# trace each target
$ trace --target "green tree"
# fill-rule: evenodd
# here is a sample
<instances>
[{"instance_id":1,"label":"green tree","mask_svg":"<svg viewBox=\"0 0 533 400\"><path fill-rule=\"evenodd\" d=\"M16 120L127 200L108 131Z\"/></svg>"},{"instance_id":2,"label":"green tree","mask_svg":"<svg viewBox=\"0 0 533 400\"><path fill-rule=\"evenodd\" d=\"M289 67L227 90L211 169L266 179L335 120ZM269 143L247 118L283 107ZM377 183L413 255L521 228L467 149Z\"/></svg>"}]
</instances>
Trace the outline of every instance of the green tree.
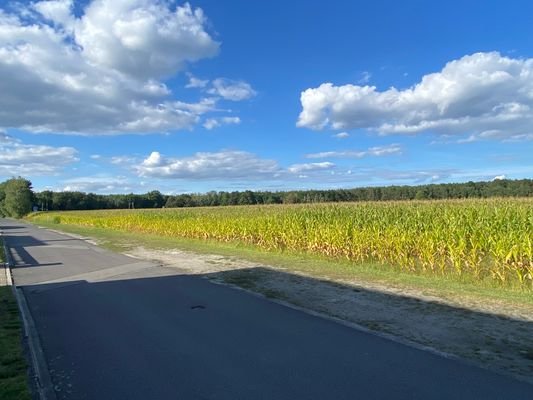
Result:
<instances>
[{"instance_id":1,"label":"green tree","mask_svg":"<svg viewBox=\"0 0 533 400\"><path fill-rule=\"evenodd\" d=\"M7 214L5 210L5 190L6 182L2 182L1 184L0 182L0 217L4 217L8 215Z\"/></svg>"},{"instance_id":2,"label":"green tree","mask_svg":"<svg viewBox=\"0 0 533 400\"><path fill-rule=\"evenodd\" d=\"M31 212L32 208L33 193L30 181L20 177L7 180L4 187L5 195L3 207L4 212L7 216L19 218Z\"/></svg>"},{"instance_id":3,"label":"green tree","mask_svg":"<svg viewBox=\"0 0 533 400\"><path fill-rule=\"evenodd\" d=\"M426 189L420 189L416 192L415 197L415 199L419 200L424 199L428 199L428 193Z\"/></svg>"},{"instance_id":4,"label":"green tree","mask_svg":"<svg viewBox=\"0 0 533 400\"><path fill-rule=\"evenodd\" d=\"M159 191L155 190L147 193L145 196L147 200L147 207L152 208L160 208L165 205L165 201L166 201L164 197Z\"/></svg>"},{"instance_id":5,"label":"green tree","mask_svg":"<svg viewBox=\"0 0 533 400\"><path fill-rule=\"evenodd\" d=\"M35 194L35 198L36 202L40 209L41 210L47 210L52 209L53 201L53 192L49 190L46 190L39 193Z\"/></svg>"}]
</instances>

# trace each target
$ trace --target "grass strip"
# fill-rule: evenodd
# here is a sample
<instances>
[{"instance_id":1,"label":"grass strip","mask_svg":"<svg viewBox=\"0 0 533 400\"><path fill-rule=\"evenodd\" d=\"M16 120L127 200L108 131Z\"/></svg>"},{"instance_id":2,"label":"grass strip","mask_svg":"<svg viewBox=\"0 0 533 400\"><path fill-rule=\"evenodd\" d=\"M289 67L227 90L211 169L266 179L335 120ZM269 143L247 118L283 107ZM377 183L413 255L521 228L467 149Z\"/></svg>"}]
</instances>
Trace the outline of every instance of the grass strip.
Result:
<instances>
[{"instance_id":1,"label":"grass strip","mask_svg":"<svg viewBox=\"0 0 533 400\"><path fill-rule=\"evenodd\" d=\"M28 387L27 364L22 351L22 331L18 308L15 297L10 286L0 286L0 399L21 400L31 400L30 392ZM0 263L5 264L5 256L2 242L0 241ZM4 273L2 264L1 273Z\"/></svg>"}]
</instances>

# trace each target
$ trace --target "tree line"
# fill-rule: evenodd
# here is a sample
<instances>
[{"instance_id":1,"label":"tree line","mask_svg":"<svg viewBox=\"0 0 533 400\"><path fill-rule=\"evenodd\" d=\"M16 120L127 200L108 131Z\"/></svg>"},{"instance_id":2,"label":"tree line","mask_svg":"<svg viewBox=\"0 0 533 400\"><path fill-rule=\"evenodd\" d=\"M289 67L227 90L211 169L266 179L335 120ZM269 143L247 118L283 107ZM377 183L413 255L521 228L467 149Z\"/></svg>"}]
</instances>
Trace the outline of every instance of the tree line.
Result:
<instances>
[{"instance_id":1,"label":"tree line","mask_svg":"<svg viewBox=\"0 0 533 400\"><path fill-rule=\"evenodd\" d=\"M211 192L204 194L185 194L168 196L165 207L187 207L262 204L285 204L337 202L378 201L396 200L449 199L472 198L505 197L533 197L533 180L529 179L523 180L501 180L486 182L477 182L442 184L434 184L414 186L396 186L368 187L349 189L315 190L286 191L280 192L259 191Z\"/></svg>"},{"instance_id":2,"label":"tree line","mask_svg":"<svg viewBox=\"0 0 533 400\"><path fill-rule=\"evenodd\" d=\"M0 215L19 218L33 210L52 210L56 211L71 210L119 209L136 208L160 208L267 204L287 204L333 202L379 201L394 200L482 198L495 197L533 197L533 179L511 180L498 180L487 182L476 182L420 185L416 186L396 186L368 187L349 189L284 191L273 192L267 191L237 191L229 192L223 191L194 194L165 195L155 190L144 194L111 194L107 195L70 191L57 192L48 190L34 193L30 180L19 177L0 183Z\"/></svg>"}]
</instances>

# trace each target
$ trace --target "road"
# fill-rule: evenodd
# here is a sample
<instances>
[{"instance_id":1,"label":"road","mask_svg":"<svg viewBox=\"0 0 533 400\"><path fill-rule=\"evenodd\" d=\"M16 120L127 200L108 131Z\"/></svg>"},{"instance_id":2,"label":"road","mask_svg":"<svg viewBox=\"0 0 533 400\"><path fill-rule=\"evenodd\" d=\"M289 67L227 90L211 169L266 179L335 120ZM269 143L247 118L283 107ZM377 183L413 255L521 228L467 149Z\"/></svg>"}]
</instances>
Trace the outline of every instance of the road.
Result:
<instances>
[{"instance_id":1,"label":"road","mask_svg":"<svg viewBox=\"0 0 533 400\"><path fill-rule=\"evenodd\" d=\"M533 386L468 364L410 347L272 302L236 289L212 283L200 276L188 276L174 268L166 268L105 250L78 239L10 220L0 220L0 225L16 265L12 268L15 284L22 288L34 321L58 399L232 399L484 399L533 399Z\"/></svg>"}]
</instances>

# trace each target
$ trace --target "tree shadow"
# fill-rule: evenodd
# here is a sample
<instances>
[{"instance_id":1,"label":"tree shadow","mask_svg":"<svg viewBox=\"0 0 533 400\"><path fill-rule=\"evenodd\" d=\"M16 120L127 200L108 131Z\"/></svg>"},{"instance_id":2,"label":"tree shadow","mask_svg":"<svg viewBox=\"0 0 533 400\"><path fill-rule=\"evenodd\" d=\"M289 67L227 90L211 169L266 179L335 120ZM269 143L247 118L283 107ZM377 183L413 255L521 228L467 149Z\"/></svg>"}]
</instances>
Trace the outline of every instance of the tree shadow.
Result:
<instances>
[{"instance_id":1,"label":"tree shadow","mask_svg":"<svg viewBox=\"0 0 533 400\"><path fill-rule=\"evenodd\" d=\"M64 265L60 262L41 263L30 254L26 249L27 247L40 246L46 246L46 242L38 240L31 236L17 236L16 244L8 247L9 256L12 261L14 261L11 266L13 269L28 268L47 266L57 266Z\"/></svg>"},{"instance_id":2,"label":"tree shadow","mask_svg":"<svg viewBox=\"0 0 533 400\"><path fill-rule=\"evenodd\" d=\"M19 226L13 225L14 226L8 225L2 225L1 228L1 230L14 230L24 228L23 226Z\"/></svg>"},{"instance_id":3,"label":"tree shadow","mask_svg":"<svg viewBox=\"0 0 533 400\"><path fill-rule=\"evenodd\" d=\"M16 247L24 247L45 246L46 242L35 238L34 236L28 235L20 235L20 232L17 232L16 239ZM16 236L10 235L5 235L8 240L11 236L15 237Z\"/></svg>"}]
</instances>

